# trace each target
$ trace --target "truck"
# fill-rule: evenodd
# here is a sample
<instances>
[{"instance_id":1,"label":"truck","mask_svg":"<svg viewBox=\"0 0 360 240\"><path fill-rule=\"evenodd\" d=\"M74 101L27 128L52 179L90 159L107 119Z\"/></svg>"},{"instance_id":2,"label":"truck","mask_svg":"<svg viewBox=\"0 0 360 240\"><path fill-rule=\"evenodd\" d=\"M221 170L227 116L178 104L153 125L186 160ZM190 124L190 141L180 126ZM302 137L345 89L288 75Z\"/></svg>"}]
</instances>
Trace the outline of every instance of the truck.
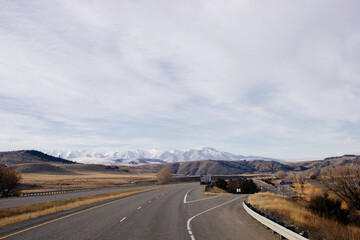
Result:
<instances>
[{"instance_id":1,"label":"truck","mask_svg":"<svg viewBox=\"0 0 360 240\"><path fill-rule=\"evenodd\" d=\"M209 185L211 182L211 174L208 174L204 175L200 175L200 185Z\"/></svg>"}]
</instances>

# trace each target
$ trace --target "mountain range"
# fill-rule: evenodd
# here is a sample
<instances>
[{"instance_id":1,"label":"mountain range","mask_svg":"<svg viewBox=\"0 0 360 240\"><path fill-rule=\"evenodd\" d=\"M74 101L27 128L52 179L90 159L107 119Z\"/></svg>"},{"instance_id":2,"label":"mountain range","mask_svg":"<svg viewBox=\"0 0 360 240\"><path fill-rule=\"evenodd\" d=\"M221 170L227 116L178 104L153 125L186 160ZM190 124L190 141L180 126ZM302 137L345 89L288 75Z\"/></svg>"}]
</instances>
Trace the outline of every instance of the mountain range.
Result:
<instances>
[{"instance_id":1,"label":"mountain range","mask_svg":"<svg viewBox=\"0 0 360 240\"><path fill-rule=\"evenodd\" d=\"M289 171L315 173L321 171L327 171L335 168L348 166L353 167L360 164L360 155L346 155L335 157L326 158L323 160L318 160L299 162L283 162L264 160L200 160L176 162L157 164L119 164L116 166L109 166L98 164L81 164L61 158L52 156L42 152L34 150L20 150L18 151L0 152L0 167L10 167L21 173L54 174L79 174L92 172L103 173L117 173L122 174L137 173L154 173L164 167L170 167L174 174L185 176L191 176L203 174L226 175L236 174L271 173L275 173L278 171ZM136 159L141 163L145 163L147 159ZM149 159L155 162L164 160ZM100 159L106 160L106 158L100 158Z\"/></svg>"},{"instance_id":2,"label":"mountain range","mask_svg":"<svg viewBox=\"0 0 360 240\"><path fill-rule=\"evenodd\" d=\"M226 152L219 151L210 147L205 147L200 149L178 150L163 151L161 150L128 150L109 152L102 153L85 150L73 151L60 151L52 150L46 153L48 154L57 157L74 161L79 163L113 165L134 165L152 163L161 163L184 162L196 160L229 160L227 161L236 160L258 160L275 161L280 162L281 160L266 157L237 155Z\"/></svg>"}]
</instances>

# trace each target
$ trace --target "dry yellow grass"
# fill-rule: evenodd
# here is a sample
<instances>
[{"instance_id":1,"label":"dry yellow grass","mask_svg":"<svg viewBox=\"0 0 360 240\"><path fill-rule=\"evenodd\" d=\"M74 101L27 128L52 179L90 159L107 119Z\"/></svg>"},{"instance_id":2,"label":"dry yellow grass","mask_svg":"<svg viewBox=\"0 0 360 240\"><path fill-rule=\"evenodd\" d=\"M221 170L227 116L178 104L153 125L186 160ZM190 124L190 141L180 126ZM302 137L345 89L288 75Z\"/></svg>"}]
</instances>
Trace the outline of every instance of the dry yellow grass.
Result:
<instances>
[{"instance_id":1,"label":"dry yellow grass","mask_svg":"<svg viewBox=\"0 0 360 240\"><path fill-rule=\"evenodd\" d=\"M113 199L147 191L168 187L171 186L161 186L163 187L144 188L132 190L126 190L124 191L105 194L83 197L76 198L57 201L57 206L55 211L54 202L49 202L36 204L32 204L19 207L0 210L0 226L3 226L27 220L62 211L103 201Z\"/></svg>"},{"instance_id":2,"label":"dry yellow grass","mask_svg":"<svg viewBox=\"0 0 360 240\"><path fill-rule=\"evenodd\" d=\"M211 192L204 192L206 196L207 195L232 195L232 193L229 193L226 191L217 187L213 187L210 191Z\"/></svg>"},{"instance_id":3,"label":"dry yellow grass","mask_svg":"<svg viewBox=\"0 0 360 240\"><path fill-rule=\"evenodd\" d=\"M315 186L315 185L311 183L307 183L303 184L304 188L302 190L301 185L302 184L294 183L293 186L292 190L298 192L300 197L302 197L304 200L309 201L313 198L317 196L323 195L326 191L328 193L329 198L340 200L342 203L342 208L347 209L348 209L348 207L346 203L332 192L330 191L328 191L324 188L319 187L320 183L316 184L319 186Z\"/></svg>"},{"instance_id":4,"label":"dry yellow grass","mask_svg":"<svg viewBox=\"0 0 360 240\"><path fill-rule=\"evenodd\" d=\"M146 182L155 181L157 175L153 174L124 174L104 173L84 172L79 173L71 175L39 174L22 174L22 183L28 186L35 186L32 188L23 190L23 192L36 191L44 191L64 189L85 188L101 187L108 186L115 186L133 183L139 183Z\"/></svg>"},{"instance_id":5,"label":"dry yellow grass","mask_svg":"<svg viewBox=\"0 0 360 240\"><path fill-rule=\"evenodd\" d=\"M301 230L306 230L313 239L341 240L356 240L360 239L360 228L353 226L346 226L339 224L334 221L323 218L316 215L311 212L299 203L275 194L269 193L259 193L248 196L248 202L254 206L275 216L290 225L295 225Z\"/></svg>"},{"instance_id":6,"label":"dry yellow grass","mask_svg":"<svg viewBox=\"0 0 360 240\"><path fill-rule=\"evenodd\" d=\"M310 200L312 198L316 196L321 195L324 193L324 189L317 187L311 183L307 183L303 184L304 188L301 188L301 184L294 182L292 185L291 190L292 190L298 193L302 197L306 200Z\"/></svg>"}]
</instances>

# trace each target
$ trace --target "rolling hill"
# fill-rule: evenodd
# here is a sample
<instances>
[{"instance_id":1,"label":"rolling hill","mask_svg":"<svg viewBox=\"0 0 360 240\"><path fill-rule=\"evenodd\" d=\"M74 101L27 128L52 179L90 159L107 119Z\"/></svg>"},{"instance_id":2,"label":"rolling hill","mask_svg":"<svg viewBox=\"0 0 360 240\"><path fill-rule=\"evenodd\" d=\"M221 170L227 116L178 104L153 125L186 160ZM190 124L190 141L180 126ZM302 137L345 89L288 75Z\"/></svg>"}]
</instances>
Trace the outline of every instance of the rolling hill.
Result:
<instances>
[{"instance_id":1,"label":"rolling hill","mask_svg":"<svg viewBox=\"0 0 360 240\"><path fill-rule=\"evenodd\" d=\"M32 163L45 163L43 162L52 163L75 164L77 163L75 162L61 158L52 156L39 151L33 150L22 150L20 151L19 151L0 152L0 162L4 165L10 166L15 164Z\"/></svg>"}]
</instances>

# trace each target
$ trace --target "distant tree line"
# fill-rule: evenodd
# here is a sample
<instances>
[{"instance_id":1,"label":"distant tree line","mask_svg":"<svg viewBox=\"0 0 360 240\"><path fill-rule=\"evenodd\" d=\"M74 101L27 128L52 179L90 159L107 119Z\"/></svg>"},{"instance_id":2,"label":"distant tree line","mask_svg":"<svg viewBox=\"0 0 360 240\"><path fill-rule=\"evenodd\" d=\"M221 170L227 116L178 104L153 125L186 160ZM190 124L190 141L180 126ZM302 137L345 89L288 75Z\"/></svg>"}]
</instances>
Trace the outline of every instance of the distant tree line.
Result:
<instances>
[{"instance_id":1,"label":"distant tree line","mask_svg":"<svg viewBox=\"0 0 360 240\"><path fill-rule=\"evenodd\" d=\"M115 170L120 168L117 166L105 166L105 170Z\"/></svg>"},{"instance_id":2,"label":"distant tree line","mask_svg":"<svg viewBox=\"0 0 360 240\"><path fill-rule=\"evenodd\" d=\"M258 192L259 190L257 186L253 181L252 179L243 178L237 179L232 179L230 178L227 182L225 179L221 178L217 178L211 183L211 187L215 186L226 191L230 193L236 194L240 193L245 194L252 194ZM237 189L240 189L240 192L237 191Z\"/></svg>"}]
</instances>

